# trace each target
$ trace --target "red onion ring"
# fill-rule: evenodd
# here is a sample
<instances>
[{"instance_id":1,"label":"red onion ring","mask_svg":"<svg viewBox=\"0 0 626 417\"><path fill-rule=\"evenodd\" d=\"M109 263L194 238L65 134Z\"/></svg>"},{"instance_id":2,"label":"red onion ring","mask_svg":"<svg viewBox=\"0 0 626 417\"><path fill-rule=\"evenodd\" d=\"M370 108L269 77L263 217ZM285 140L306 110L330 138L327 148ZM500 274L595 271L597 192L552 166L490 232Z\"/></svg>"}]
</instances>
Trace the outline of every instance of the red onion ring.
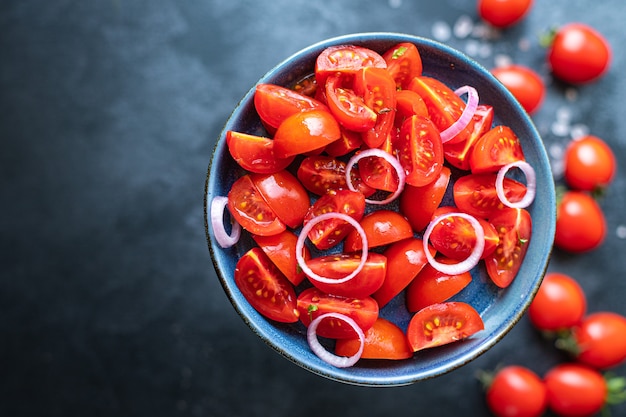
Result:
<instances>
[{"instance_id":1,"label":"red onion ring","mask_svg":"<svg viewBox=\"0 0 626 417\"><path fill-rule=\"evenodd\" d=\"M460 117L451 125L440 133L442 143L448 142L464 129L466 128L472 119L476 111L479 102L479 98L477 90L470 86L466 85L455 90L455 95L460 96L466 93L468 96L467 103Z\"/></svg>"},{"instance_id":2,"label":"red onion ring","mask_svg":"<svg viewBox=\"0 0 626 417\"><path fill-rule=\"evenodd\" d=\"M339 368L343 368L353 366L360 358L364 348L365 336L363 331L353 319L343 314L332 312L328 312L317 317L310 323L307 329L307 341L312 351L322 360L331 365ZM360 348L355 354L349 357L338 356L328 351L322 346L317 337L317 328L320 322L326 318L335 318L343 321L353 328L357 334L360 342Z\"/></svg>"},{"instance_id":3,"label":"red onion ring","mask_svg":"<svg viewBox=\"0 0 626 417\"><path fill-rule=\"evenodd\" d=\"M377 200L365 199L366 203L378 205L383 205L391 202L398 198L404 188L406 175L402 166L398 160L386 151L376 148L370 148L356 154L348 161L345 172L346 182L350 191L357 191L357 189L353 186L351 176L351 171L354 165L361 159L373 156L383 158L392 165L398 176L399 181L397 189L390 196L383 200Z\"/></svg>"},{"instance_id":4,"label":"red onion ring","mask_svg":"<svg viewBox=\"0 0 626 417\"><path fill-rule=\"evenodd\" d=\"M231 234L227 233L224 227L223 220L224 212L227 208L228 198L224 196L216 196L211 200L210 215L211 223L217 243L223 248L228 248L236 244L240 238L241 230L240 224L233 219L231 221L232 225Z\"/></svg>"},{"instance_id":5,"label":"red onion ring","mask_svg":"<svg viewBox=\"0 0 626 417\"><path fill-rule=\"evenodd\" d=\"M299 266L308 278L320 282L330 284L338 284L346 282L352 279L362 270L366 263L368 255L367 238L361 225L353 218L343 213L333 212L325 213L313 218L304 225L297 239L296 246L296 259ZM332 219L339 219L350 223L357 231L361 237L362 243L362 250L360 263L350 274L340 279L335 279L321 276L314 272L307 264L303 256L304 244L309 233L315 225L323 221Z\"/></svg>"},{"instance_id":6,"label":"red onion ring","mask_svg":"<svg viewBox=\"0 0 626 417\"><path fill-rule=\"evenodd\" d=\"M498 172L495 183L497 196L504 205L513 208L527 208L534 200L536 192L536 175L532 166L525 161L520 160L508 164L502 167ZM517 202L510 202L505 194L504 187L504 181L506 173L512 168L519 168L524 174L526 178L526 192L523 198Z\"/></svg>"},{"instance_id":7,"label":"red onion ring","mask_svg":"<svg viewBox=\"0 0 626 417\"><path fill-rule=\"evenodd\" d=\"M450 275L455 275L467 272L476 266L480 260L485 246L484 230L476 218L468 214L461 212L452 212L438 216L430 222L423 235L423 243L426 256L429 263L432 267L443 273ZM428 244L429 238L436 225L442 220L449 217L458 217L463 218L470 222L474 230L476 237L476 243L470 255L464 260L455 264L444 264L435 260L429 249Z\"/></svg>"}]
</instances>

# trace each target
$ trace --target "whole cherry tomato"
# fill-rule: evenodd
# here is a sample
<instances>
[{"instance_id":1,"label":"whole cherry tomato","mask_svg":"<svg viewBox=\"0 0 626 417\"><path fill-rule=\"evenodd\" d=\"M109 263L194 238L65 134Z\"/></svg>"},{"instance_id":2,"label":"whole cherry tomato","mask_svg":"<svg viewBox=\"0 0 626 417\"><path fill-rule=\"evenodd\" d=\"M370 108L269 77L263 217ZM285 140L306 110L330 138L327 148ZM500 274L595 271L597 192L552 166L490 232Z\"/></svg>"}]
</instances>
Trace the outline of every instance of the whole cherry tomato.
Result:
<instances>
[{"instance_id":1,"label":"whole cherry tomato","mask_svg":"<svg viewBox=\"0 0 626 417\"><path fill-rule=\"evenodd\" d=\"M597 79L609 69L612 55L610 46L606 39L592 27L581 23L571 23L559 29L556 33L549 49L547 58L555 77L563 81L574 84L586 83Z\"/></svg>"},{"instance_id":2,"label":"whole cherry tomato","mask_svg":"<svg viewBox=\"0 0 626 417\"><path fill-rule=\"evenodd\" d=\"M558 415L564 417L578 417L591 416L600 411L604 407L608 391L606 381L598 371L584 365L565 363L554 367L544 376L548 397L548 407Z\"/></svg>"},{"instance_id":3,"label":"whole cherry tomato","mask_svg":"<svg viewBox=\"0 0 626 417\"><path fill-rule=\"evenodd\" d=\"M608 369L622 364L626 358L626 317L613 312L596 312L584 318L581 324L573 329L573 335L578 347L577 360L588 365L598 369Z\"/></svg>"},{"instance_id":4,"label":"whole cherry tomato","mask_svg":"<svg viewBox=\"0 0 626 417\"><path fill-rule=\"evenodd\" d=\"M606 222L604 214L601 208L595 200L589 194L579 191L566 191L561 198L557 208L556 230L554 243L558 247L567 251L576 253L585 252L595 249L604 241L606 234Z\"/></svg>"},{"instance_id":5,"label":"whole cherry tomato","mask_svg":"<svg viewBox=\"0 0 626 417\"><path fill-rule=\"evenodd\" d=\"M536 295L529 307L528 312L531 323L539 330L554 331L570 328L580 323L586 311L587 302L585 294L579 283L573 278L566 274L553 272L547 274L542 282Z\"/></svg>"},{"instance_id":6,"label":"whole cherry tomato","mask_svg":"<svg viewBox=\"0 0 626 417\"><path fill-rule=\"evenodd\" d=\"M512 25L522 20L531 8L533 1L531 0L478 0L478 11L481 18L495 27L504 28Z\"/></svg>"},{"instance_id":7,"label":"whole cherry tomato","mask_svg":"<svg viewBox=\"0 0 626 417\"><path fill-rule=\"evenodd\" d=\"M547 407L547 390L545 385L539 376L531 370L525 367L516 365L510 365L498 371L488 385L486 393L486 400L489 408L497 417L539 417L544 413Z\"/></svg>"},{"instance_id":8,"label":"whole cherry tomato","mask_svg":"<svg viewBox=\"0 0 626 417\"><path fill-rule=\"evenodd\" d=\"M520 65L513 64L494 68L491 70L492 74L507 88L520 103L527 113L531 114L538 110L543 101L545 94L545 86L542 79L533 69Z\"/></svg>"},{"instance_id":9,"label":"whole cherry tomato","mask_svg":"<svg viewBox=\"0 0 626 417\"><path fill-rule=\"evenodd\" d=\"M570 187L581 190L589 191L593 191L605 188L613 180L616 170L616 161L614 153L607 143L598 137L592 135L588 135L579 139L573 140L566 149L564 160L565 166L564 176L566 181Z\"/></svg>"}]
</instances>

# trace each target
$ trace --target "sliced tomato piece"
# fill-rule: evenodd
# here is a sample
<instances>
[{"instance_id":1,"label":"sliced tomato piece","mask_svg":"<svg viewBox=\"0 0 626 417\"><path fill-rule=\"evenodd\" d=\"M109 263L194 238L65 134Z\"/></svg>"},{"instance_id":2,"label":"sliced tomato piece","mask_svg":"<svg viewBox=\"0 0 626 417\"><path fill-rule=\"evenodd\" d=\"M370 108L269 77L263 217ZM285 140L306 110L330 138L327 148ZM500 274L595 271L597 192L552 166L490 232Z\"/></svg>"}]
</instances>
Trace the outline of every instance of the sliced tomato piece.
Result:
<instances>
[{"instance_id":1,"label":"sliced tomato piece","mask_svg":"<svg viewBox=\"0 0 626 417\"><path fill-rule=\"evenodd\" d=\"M407 328L407 336L410 344L414 352L425 349L439 346L462 340L471 336L484 329L484 324L478 312L471 306L465 303L452 301L437 304L433 304L420 310L414 314Z\"/></svg>"},{"instance_id":2,"label":"sliced tomato piece","mask_svg":"<svg viewBox=\"0 0 626 417\"><path fill-rule=\"evenodd\" d=\"M399 187L399 178L397 172L389 162L379 157L372 156L363 158L358 161L358 171L363 182L369 187L376 190L381 190L390 192L394 192ZM394 151L392 135L390 135L379 148L392 155Z\"/></svg>"},{"instance_id":3,"label":"sliced tomato piece","mask_svg":"<svg viewBox=\"0 0 626 417\"><path fill-rule=\"evenodd\" d=\"M365 340L361 359L375 359L398 360L407 359L413 356L413 352L409 344L406 336L402 329L392 322L381 317L379 317L370 329L365 332ZM348 339L337 339L335 347L335 354L339 356L344 356L348 357L352 356L358 352L361 343L358 338L350 338Z\"/></svg>"},{"instance_id":4,"label":"sliced tomato piece","mask_svg":"<svg viewBox=\"0 0 626 417\"><path fill-rule=\"evenodd\" d=\"M250 172L259 173L274 173L286 168L292 162L295 157L280 158L276 157L274 150L274 143L272 139L233 131L226 132L226 140L229 151L234 160L243 168Z\"/></svg>"},{"instance_id":5,"label":"sliced tomato piece","mask_svg":"<svg viewBox=\"0 0 626 417\"><path fill-rule=\"evenodd\" d=\"M321 155L315 156L307 156L301 163L296 175L306 189L315 194L319 195L323 195L332 190L348 189L345 177L346 163L339 159L332 157ZM351 173L352 185L366 197L373 194L375 190L365 184L362 180L357 169L353 169Z\"/></svg>"},{"instance_id":6,"label":"sliced tomato piece","mask_svg":"<svg viewBox=\"0 0 626 417\"><path fill-rule=\"evenodd\" d=\"M423 186L432 182L438 177L443 167L444 160L443 153L443 148L439 132L436 126L427 118L415 115L405 120L400 130L400 133L395 144L396 152L398 158L406 173L406 183L415 186Z\"/></svg>"},{"instance_id":7,"label":"sliced tomato piece","mask_svg":"<svg viewBox=\"0 0 626 417\"><path fill-rule=\"evenodd\" d=\"M423 231L429 224L435 211L440 205L450 182L451 172L448 167L443 166L437 179L424 186L418 187L406 185L400 197L399 204L400 211L408 220L414 231L419 232Z\"/></svg>"},{"instance_id":8,"label":"sliced tomato piece","mask_svg":"<svg viewBox=\"0 0 626 417\"><path fill-rule=\"evenodd\" d=\"M521 266L527 252L531 237L532 222L529 212L524 209L505 208L489 220L493 225L498 233L499 239L498 245L493 253L485 259L485 263L488 275L497 287L504 288L508 287L514 279Z\"/></svg>"},{"instance_id":9,"label":"sliced tomato piece","mask_svg":"<svg viewBox=\"0 0 626 417\"><path fill-rule=\"evenodd\" d=\"M369 296L361 299L341 297L327 294L314 287L302 290L297 299L297 308L299 312L299 317L301 322L308 327L312 320L319 316L329 312L336 312L352 318L364 332L372 327L379 315L379 308L375 300ZM318 336L336 339L357 337L356 332L342 321L332 318L326 318L320 322L317 332Z\"/></svg>"},{"instance_id":10,"label":"sliced tomato piece","mask_svg":"<svg viewBox=\"0 0 626 417\"><path fill-rule=\"evenodd\" d=\"M342 87L342 74L336 74L328 77L326 84L326 97L329 108L331 112L342 126L348 129L359 132L369 130L375 126L377 118L377 114L365 104L363 98L355 94L351 89Z\"/></svg>"},{"instance_id":11,"label":"sliced tomato piece","mask_svg":"<svg viewBox=\"0 0 626 417\"><path fill-rule=\"evenodd\" d=\"M316 109L327 109L326 105L313 98L299 93L288 88L272 84L262 83L255 86L254 102L255 108L264 124L271 127L276 128L288 117L294 114L305 110Z\"/></svg>"},{"instance_id":12,"label":"sliced tomato piece","mask_svg":"<svg viewBox=\"0 0 626 417\"><path fill-rule=\"evenodd\" d=\"M356 132L342 128L341 131L341 138L333 142L326 146L324 150L326 154L330 156L335 157L343 156L361 147L363 143L361 136L358 132Z\"/></svg>"},{"instance_id":13,"label":"sliced tomato piece","mask_svg":"<svg viewBox=\"0 0 626 417\"><path fill-rule=\"evenodd\" d=\"M428 110L424 101L420 95L411 90L401 90L396 92L396 107L395 126L399 129L404 121L408 118L414 115L429 117Z\"/></svg>"},{"instance_id":14,"label":"sliced tomato piece","mask_svg":"<svg viewBox=\"0 0 626 417\"><path fill-rule=\"evenodd\" d=\"M505 165L516 161L525 160L524 154L519 139L510 127L499 125L486 132L475 144L470 155L470 166L472 173L477 173L496 172Z\"/></svg>"},{"instance_id":15,"label":"sliced tomato piece","mask_svg":"<svg viewBox=\"0 0 626 417\"><path fill-rule=\"evenodd\" d=\"M234 182L228 195L228 208L231 214L240 225L246 230L253 234L265 236L275 235L286 230L286 226L277 216L267 203L252 181L250 174L246 174Z\"/></svg>"},{"instance_id":16,"label":"sliced tomato piece","mask_svg":"<svg viewBox=\"0 0 626 417\"><path fill-rule=\"evenodd\" d=\"M295 176L286 170L283 170L278 172L270 174L250 174L253 183L270 208L283 223L292 228L300 226L310 206L310 201L308 193Z\"/></svg>"},{"instance_id":17,"label":"sliced tomato piece","mask_svg":"<svg viewBox=\"0 0 626 417\"><path fill-rule=\"evenodd\" d=\"M295 291L292 285L260 248L255 247L244 254L237 263L234 273L235 282L242 294L255 310L267 318L280 322L291 323L298 321L299 316Z\"/></svg>"},{"instance_id":18,"label":"sliced tomato piece","mask_svg":"<svg viewBox=\"0 0 626 417\"><path fill-rule=\"evenodd\" d=\"M363 97L365 104L377 114L377 119L374 127L362 133L362 138L366 145L372 148L380 146L388 137L394 125L396 109L396 100L395 95L396 89L395 82L389 73L385 68L373 67L365 67L356 72L354 83L354 92L360 96Z\"/></svg>"},{"instance_id":19,"label":"sliced tomato piece","mask_svg":"<svg viewBox=\"0 0 626 417\"><path fill-rule=\"evenodd\" d=\"M414 236L408 220L398 213L394 211L384 209L382 210L374 211L364 216L360 222L365 232L367 239L369 248L381 246L402 240ZM354 252L362 249L362 242L361 238L356 230L353 228L344 241L344 251L349 252Z\"/></svg>"},{"instance_id":20,"label":"sliced tomato piece","mask_svg":"<svg viewBox=\"0 0 626 417\"><path fill-rule=\"evenodd\" d=\"M479 218L488 218L506 207L500 200L497 195L495 186L496 174L487 173L485 174L470 174L458 178L453 187L453 196L455 204L460 210ZM503 182L504 193L508 200L512 202L520 201L526 193L526 186L520 182L506 177Z\"/></svg>"},{"instance_id":21,"label":"sliced tomato piece","mask_svg":"<svg viewBox=\"0 0 626 417\"><path fill-rule=\"evenodd\" d=\"M473 117L474 127L472 131L465 140L455 143L443 143L444 157L452 166L465 170L470 170L470 158L471 152L476 142L482 136L491 129L493 121L494 113L493 107L489 105L479 104Z\"/></svg>"},{"instance_id":22,"label":"sliced tomato piece","mask_svg":"<svg viewBox=\"0 0 626 417\"><path fill-rule=\"evenodd\" d=\"M411 237L391 244L383 253L387 259L387 273L381 287L373 294L373 298L378 302L379 307L383 307L397 295L404 290L428 262L424 249L424 245L422 239ZM432 255L435 256L435 250L429 247Z\"/></svg>"},{"instance_id":23,"label":"sliced tomato piece","mask_svg":"<svg viewBox=\"0 0 626 417\"><path fill-rule=\"evenodd\" d=\"M304 273L299 267L296 258L296 248L297 236L289 230L286 230L281 233L271 236L266 236L252 235L253 239L271 260L294 286L298 286L306 277ZM311 259L310 252L306 245L303 251L303 256L305 260Z\"/></svg>"},{"instance_id":24,"label":"sliced tomato piece","mask_svg":"<svg viewBox=\"0 0 626 417\"><path fill-rule=\"evenodd\" d=\"M310 280L314 286L324 292L335 295L356 298L363 298L371 295L380 288L385 278L387 263L387 258L383 255L378 253L370 252L363 268L356 276L348 281L330 284L314 280ZM354 271L361 261L361 257L360 253L347 254L338 254L326 255L314 258L306 263L313 272L323 277L340 280Z\"/></svg>"},{"instance_id":25,"label":"sliced tomato piece","mask_svg":"<svg viewBox=\"0 0 626 417\"><path fill-rule=\"evenodd\" d=\"M341 131L338 123L330 111L318 109L314 109L296 113L286 118L279 126L274 136L274 151L279 158L283 158L299 154L303 154L323 148L341 137Z\"/></svg>"},{"instance_id":26,"label":"sliced tomato piece","mask_svg":"<svg viewBox=\"0 0 626 417\"><path fill-rule=\"evenodd\" d=\"M470 272L466 272L454 275L449 275L442 272L427 264L424 267L411 282L406 289L406 305L409 312L414 313L433 304L441 303L448 300L452 297L457 294L471 282L472 278ZM440 255L436 257L437 261L444 264L456 264L458 261L444 257Z\"/></svg>"},{"instance_id":27,"label":"sliced tomato piece","mask_svg":"<svg viewBox=\"0 0 626 417\"><path fill-rule=\"evenodd\" d=\"M316 59L315 70L316 83L321 86L325 85L326 80L329 75L340 73L347 75L354 75L360 68L373 66L374 67L386 68L387 64L381 55L374 51L364 47L353 45L339 45L329 47L322 51Z\"/></svg>"},{"instance_id":28,"label":"sliced tomato piece","mask_svg":"<svg viewBox=\"0 0 626 417\"><path fill-rule=\"evenodd\" d=\"M409 42L402 42L387 50L383 55L387 64L387 68L393 79L395 80L397 89L402 90L407 88L414 77L422 75L423 66L420 53L415 45Z\"/></svg>"}]
</instances>

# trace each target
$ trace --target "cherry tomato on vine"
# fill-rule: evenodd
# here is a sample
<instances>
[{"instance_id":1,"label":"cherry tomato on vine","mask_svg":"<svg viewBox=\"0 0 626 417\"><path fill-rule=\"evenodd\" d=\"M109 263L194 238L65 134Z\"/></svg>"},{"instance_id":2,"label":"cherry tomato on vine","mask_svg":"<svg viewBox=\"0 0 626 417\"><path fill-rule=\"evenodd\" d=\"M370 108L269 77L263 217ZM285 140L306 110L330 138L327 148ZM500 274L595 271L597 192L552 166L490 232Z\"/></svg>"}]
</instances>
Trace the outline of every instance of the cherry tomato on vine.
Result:
<instances>
[{"instance_id":1,"label":"cherry tomato on vine","mask_svg":"<svg viewBox=\"0 0 626 417\"><path fill-rule=\"evenodd\" d=\"M402 329L392 322L380 317L379 317L371 328L365 331L365 341L361 359L381 359L396 360L407 359L414 356L405 334ZM336 343L335 350L336 355L349 357L355 354L358 350L360 346L360 340L357 338L349 339L338 339Z\"/></svg>"},{"instance_id":2,"label":"cherry tomato on vine","mask_svg":"<svg viewBox=\"0 0 626 417\"><path fill-rule=\"evenodd\" d=\"M578 349L576 357L578 361L598 369L608 369L622 364L626 359L626 317L620 314L602 311L603 312L596 312L585 317L580 324L573 329L573 335Z\"/></svg>"},{"instance_id":3,"label":"cherry tomato on vine","mask_svg":"<svg viewBox=\"0 0 626 417\"><path fill-rule=\"evenodd\" d=\"M556 230L554 244L558 247L564 250L575 253L588 252L600 246L604 241L606 234L606 222L604 214L601 208L592 196L584 192L571 190L565 192L560 199L557 208Z\"/></svg>"},{"instance_id":4,"label":"cherry tomato on vine","mask_svg":"<svg viewBox=\"0 0 626 417\"><path fill-rule=\"evenodd\" d=\"M545 94L545 86L541 77L532 69L522 65L512 64L504 66L498 67L491 70L492 74L507 88L520 103L527 113L531 114L539 109L543 101Z\"/></svg>"},{"instance_id":5,"label":"cherry tomato on vine","mask_svg":"<svg viewBox=\"0 0 626 417\"><path fill-rule=\"evenodd\" d=\"M478 0L478 11L481 18L493 26L500 28L505 28L514 25L523 19L529 11L533 3L533 0Z\"/></svg>"},{"instance_id":6,"label":"cherry tomato on vine","mask_svg":"<svg viewBox=\"0 0 626 417\"><path fill-rule=\"evenodd\" d=\"M489 408L497 417L541 417L547 408L547 389L541 378L529 368L517 365L510 365L501 369L487 382L486 401Z\"/></svg>"},{"instance_id":7,"label":"cherry tomato on vine","mask_svg":"<svg viewBox=\"0 0 626 417\"><path fill-rule=\"evenodd\" d=\"M558 364L546 373L544 380L547 389L548 407L556 414L563 417L580 417L591 416L599 412L605 404L608 392L606 381L598 371L583 365L570 363Z\"/></svg>"},{"instance_id":8,"label":"cherry tomato on vine","mask_svg":"<svg viewBox=\"0 0 626 417\"><path fill-rule=\"evenodd\" d=\"M564 163L565 167L564 176L568 185L573 188L586 191L597 191L606 188L613 179L616 171L616 159L612 150L605 141L596 136L588 135L581 138L571 141L565 150Z\"/></svg>"},{"instance_id":9,"label":"cherry tomato on vine","mask_svg":"<svg viewBox=\"0 0 626 417\"><path fill-rule=\"evenodd\" d=\"M582 288L576 280L568 275L561 273L554 272L546 274L534 298L529 307L528 312L529 318L531 322L537 329L547 331L557 331L567 329L580 323L586 311L587 304L586 297Z\"/></svg>"}]
</instances>

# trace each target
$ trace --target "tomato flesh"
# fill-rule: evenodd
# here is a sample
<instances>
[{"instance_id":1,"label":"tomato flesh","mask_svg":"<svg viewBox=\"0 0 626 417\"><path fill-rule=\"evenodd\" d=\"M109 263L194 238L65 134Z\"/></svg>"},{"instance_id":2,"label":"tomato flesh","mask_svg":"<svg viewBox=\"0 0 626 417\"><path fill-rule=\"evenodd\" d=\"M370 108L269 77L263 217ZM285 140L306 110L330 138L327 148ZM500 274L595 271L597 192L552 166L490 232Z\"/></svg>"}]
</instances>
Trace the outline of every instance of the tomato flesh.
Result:
<instances>
[{"instance_id":1,"label":"tomato flesh","mask_svg":"<svg viewBox=\"0 0 626 417\"><path fill-rule=\"evenodd\" d=\"M402 42L389 49L382 55L387 65L387 69L396 83L396 88L399 90L407 89L410 83L413 78L422 74L423 67L420 54L416 46L409 42Z\"/></svg>"},{"instance_id":2,"label":"tomato flesh","mask_svg":"<svg viewBox=\"0 0 626 417\"><path fill-rule=\"evenodd\" d=\"M503 166L516 161L525 160L524 154L519 139L510 127L501 125L493 128L484 134L475 144L470 156L470 166L472 173L496 172Z\"/></svg>"},{"instance_id":3,"label":"tomato flesh","mask_svg":"<svg viewBox=\"0 0 626 417\"><path fill-rule=\"evenodd\" d=\"M345 173L347 164L342 160L332 157L320 155L306 157L301 163L297 172L297 177L308 191L321 196L330 191L335 191L348 188L346 181ZM362 193L366 197L376 192L363 182L357 170L352 170L351 177L353 187Z\"/></svg>"},{"instance_id":4,"label":"tomato flesh","mask_svg":"<svg viewBox=\"0 0 626 417\"><path fill-rule=\"evenodd\" d=\"M337 119L342 126L353 131L361 132L373 128L376 123L377 115L374 111L365 104L363 98L354 93L351 89L341 87L341 75L331 75L326 82L326 97L328 105L332 113Z\"/></svg>"},{"instance_id":5,"label":"tomato flesh","mask_svg":"<svg viewBox=\"0 0 626 417\"><path fill-rule=\"evenodd\" d=\"M385 68L373 67L364 67L355 74L354 91L364 99L366 105L374 111L377 115L377 119L374 127L363 132L362 137L363 141L370 147L379 147L388 137L394 125L396 109L396 98L395 94L396 88L395 82L389 73Z\"/></svg>"},{"instance_id":6,"label":"tomato flesh","mask_svg":"<svg viewBox=\"0 0 626 417\"><path fill-rule=\"evenodd\" d=\"M379 317L370 329L365 332L365 338L363 350L361 356L362 359L375 359L398 360L407 359L413 356L413 353L403 330L394 323L383 318ZM360 340L356 338L337 339L335 350L335 354L339 356L344 356L348 357L356 354L360 347Z\"/></svg>"},{"instance_id":7,"label":"tomato flesh","mask_svg":"<svg viewBox=\"0 0 626 417\"><path fill-rule=\"evenodd\" d=\"M353 75L362 68L367 67L373 67L386 68L387 64L381 55L371 49L354 45L339 45L326 48L316 59L315 70L315 75L318 86L324 85L329 75L339 73L346 75Z\"/></svg>"},{"instance_id":8,"label":"tomato flesh","mask_svg":"<svg viewBox=\"0 0 626 417\"><path fill-rule=\"evenodd\" d=\"M423 186L429 184L437 178L443 167L444 160L443 155L443 148L439 132L436 126L427 118L415 115L405 120L401 127L399 136L395 146L398 157L401 164L404 168L406 175L406 182L413 186Z\"/></svg>"},{"instance_id":9,"label":"tomato flesh","mask_svg":"<svg viewBox=\"0 0 626 417\"><path fill-rule=\"evenodd\" d=\"M298 286L306 277L304 273L299 267L296 258L296 249L297 236L289 230L286 230L281 233L271 236L252 235L254 240L270 259L294 286ZM305 260L310 259L310 252L305 245L303 256Z\"/></svg>"},{"instance_id":10,"label":"tomato flesh","mask_svg":"<svg viewBox=\"0 0 626 417\"><path fill-rule=\"evenodd\" d=\"M456 207L461 210L478 218L487 218L491 217L506 207L500 200L497 195L495 186L496 178L496 174L470 174L458 178L453 187L453 196ZM505 177L503 184L504 193L508 200L512 202L520 201L526 193L526 186L518 181Z\"/></svg>"},{"instance_id":11,"label":"tomato flesh","mask_svg":"<svg viewBox=\"0 0 626 417\"><path fill-rule=\"evenodd\" d=\"M294 175L285 170L270 174L251 174L251 178L253 183L270 208L283 223L292 228L300 226L309 208L310 204L308 193Z\"/></svg>"},{"instance_id":12,"label":"tomato flesh","mask_svg":"<svg viewBox=\"0 0 626 417\"><path fill-rule=\"evenodd\" d=\"M454 143L447 142L443 145L444 151L444 158L453 166L466 171L470 169L469 156L477 140L485 133L491 129L494 115L493 107L488 105L479 104L473 117L474 127L472 131L465 140Z\"/></svg>"},{"instance_id":13,"label":"tomato flesh","mask_svg":"<svg viewBox=\"0 0 626 417\"><path fill-rule=\"evenodd\" d=\"M254 102L257 113L265 125L274 128L278 128L283 121L288 117L299 112L312 109L328 109L325 105L319 101L288 88L272 84L261 83L255 87Z\"/></svg>"},{"instance_id":14,"label":"tomato flesh","mask_svg":"<svg viewBox=\"0 0 626 417\"><path fill-rule=\"evenodd\" d=\"M284 169L294 160L295 156L284 158L279 158L275 155L274 148L274 143L272 139L233 131L226 132L226 140L229 152L233 158L240 166L248 171L255 173L273 173Z\"/></svg>"}]
</instances>

